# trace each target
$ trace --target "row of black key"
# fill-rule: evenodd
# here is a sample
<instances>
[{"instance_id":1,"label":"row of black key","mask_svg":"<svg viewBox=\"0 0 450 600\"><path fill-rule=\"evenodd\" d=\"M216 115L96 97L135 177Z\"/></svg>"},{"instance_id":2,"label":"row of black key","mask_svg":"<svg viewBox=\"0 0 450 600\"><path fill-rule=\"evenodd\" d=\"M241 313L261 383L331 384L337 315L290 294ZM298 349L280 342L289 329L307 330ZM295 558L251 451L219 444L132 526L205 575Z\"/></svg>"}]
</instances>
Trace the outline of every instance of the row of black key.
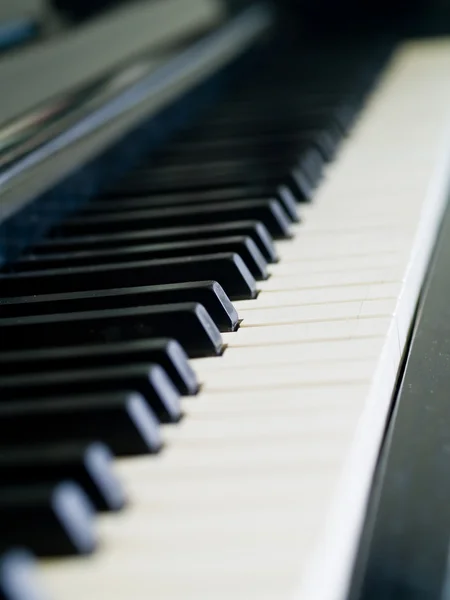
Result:
<instances>
[{"instance_id":1,"label":"row of black key","mask_svg":"<svg viewBox=\"0 0 450 600\"><path fill-rule=\"evenodd\" d=\"M235 331L240 325L232 300L257 298L257 281L268 278L268 265L277 261L274 240L289 239L292 224L299 221L297 203L310 200L326 163L332 159L342 138L346 135L377 72L361 55L344 52L342 58L337 56L332 70L319 52L315 68L301 59L294 73L283 54L274 57L253 82L221 104L203 122L185 132L114 187L91 201L81 212L66 219L29 252L0 275L0 324L2 335L0 357L0 550L23 544L41 556L91 552L96 548L95 510L119 510L126 505L126 494L111 470L112 456L158 453L163 447L162 423L174 426L183 416L179 397L196 395L201 390L188 358L220 355L225 349L221 332Z\"/></svg>"}]
</instances>

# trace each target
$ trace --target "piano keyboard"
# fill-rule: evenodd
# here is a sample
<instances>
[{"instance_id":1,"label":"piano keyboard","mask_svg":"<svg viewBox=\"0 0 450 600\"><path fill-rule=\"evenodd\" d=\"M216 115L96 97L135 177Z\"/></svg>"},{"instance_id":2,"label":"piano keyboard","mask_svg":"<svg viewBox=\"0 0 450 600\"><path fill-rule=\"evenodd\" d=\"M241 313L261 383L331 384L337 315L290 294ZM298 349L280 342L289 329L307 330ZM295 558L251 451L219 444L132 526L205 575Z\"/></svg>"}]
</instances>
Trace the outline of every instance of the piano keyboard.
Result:
<instances>
[{"instance_id":1,"label":"piano keyboard","mask_svg":"<svg viewBox=\"0 0 450 600\"><path fill-rule=\"evenodd\" d=\"M274 54L262 73L257 72L199 124L181 134L156 156L60 225L0 275L0 323L3 343L0 355L0 479L0 551L24 545L40 556L39 571L50 597L63 600L110 598L185 600L204 598L339 600L346 599L369 491L399 366L421 286L447 196L450 161L449 83L442 76L450 65L450 45L446 40L403 43L384 67L385 48L329 47L293 67L284 54ZM24 591L15 583L4 595L7 600L32 600L37 587ZM25 560L13 553L3 560Z\"/></svg>"}]
</instances>

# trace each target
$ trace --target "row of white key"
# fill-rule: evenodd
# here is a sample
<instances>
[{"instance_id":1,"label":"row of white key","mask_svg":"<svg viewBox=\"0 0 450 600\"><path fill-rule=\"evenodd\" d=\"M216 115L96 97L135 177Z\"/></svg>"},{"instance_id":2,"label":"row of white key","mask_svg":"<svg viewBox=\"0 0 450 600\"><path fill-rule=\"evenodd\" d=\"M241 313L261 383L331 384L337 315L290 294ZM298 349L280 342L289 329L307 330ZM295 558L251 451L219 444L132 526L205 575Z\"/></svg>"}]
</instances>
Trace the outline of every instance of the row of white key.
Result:
<instances>
[{"instance_id":1,"label":"row of white key","mask_svg":"<svg viewBox=\"0 0 450 600\"><path fill-rule=\"evenodd\" d=\"M118 460L118 469L134 503L122 515L105 515L100 518L101 550L92 558L45 563L44 576L56 600L141 599L176 600L291 600L344 600L367 497L395 377L426 262L444 204L447 182L442 165L449 166L449 152L440 145L450 106L450 84L442 76L450 66L450 43L422 43L399 52L352 136L331 168L314 204L302 211L303 223L294 227L295 239L276 244L282 262L271 267L272 278L262 284L258 299L236 303L244 323L238 332L224 336L229 347L221 358L192 361L204 386L199 396L182 401L186 417L180 425L164 429L168 448L158 457Z\"/></svg>"}]
</instances>

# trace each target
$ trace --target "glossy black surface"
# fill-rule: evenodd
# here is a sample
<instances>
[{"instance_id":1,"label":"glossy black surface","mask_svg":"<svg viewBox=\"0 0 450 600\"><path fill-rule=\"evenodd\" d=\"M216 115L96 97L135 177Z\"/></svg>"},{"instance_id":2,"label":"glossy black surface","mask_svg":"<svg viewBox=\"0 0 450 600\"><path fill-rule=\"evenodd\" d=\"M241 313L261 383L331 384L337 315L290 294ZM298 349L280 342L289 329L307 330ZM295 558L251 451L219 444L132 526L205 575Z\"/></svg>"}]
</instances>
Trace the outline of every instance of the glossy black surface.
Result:
<instances>
[{"instance_id":1,"label":"glossy black surface","mask_svg":"<svg viewBox=\"0 0 450 600\"><path fill-rule=\"evenodd\" d=\"M164 258L191 256L229 252L238 254L243 260L256 280L262 280L268 278L267 263L253 240L247 236L219 238L203 241L182 242L158 245L138 246L133 246L129 248L68 253L30 256L14 262L14 272L26 272L64 267L70 267L130 261L130 262Z\"/></svg>"},{"instance_id":2,"label":"glossy black surface","mask_svg":"<svg viewBox=\"0 0 450 600\"><path fill-rule=\"evenodd\" d=\"M130 210L154 208L164 206L200 205L202 204L218 202L225 200L232 203L245 199L275 198L280 201L289 218L294 222L298 222L299 218L294 196L283 186L266 186L251 183L251 185L220 188L214 188L202 190L198 189L193 192L186 191L169 194L153 195L149 196L145 194L132 196L128 195L122 197L119 190L110 192L107 197L99 197L103 201L88 204L85 208L87 213L122 212ZM236 154L235 148L231 148L232 153ZM189 153L193 153L190 148Z\"/></svg>"},{"instance_id":3,"label":"glossy black surface","mask_svg":"<svg viewBox=\"0 0 450 600\"><path fill-rule=\"evenodd\" d=\"M10 350L51 348L61 346L85 344L107 344L133 340L172 337L182 343L190 357L219 355L223 349L222 336L204 307L194 303L181 303L153 306L144 306L133 308L102 310L18 318L0 319L3 346Z\"/></svg>"},{"instance_id":4,"label":"glossy black surface","mask_svg":"<svg viewBox=\"0 0 450 600\"><path fill-rule=\"evenodd\" d=\"M220 284L231 299L253 299L257 292L256 282L242 259L236 253L218 253L189 257L160 259L93 266L54 269L9 275L0 275L0 296L7 297L30 295L39 289L40 293L61 293L102 289L110 289L116 287L118 282L123 286L129 287L149 285L160 285L215 280Z\"/></svg>"},{"instance_id":5,"label":"glossy black surface","mask_svg":"<svg viewBox=\"0 0 450 600\"><path fill-rule=\"evenodd\" d=\"M26 546L39 556L63 556L79 554L89 554L95 549L97 542L93 519L93 508L87 496L77 484L68 481L56 484L46 484L7 486L2 486L0 497L0 551L16 546Z\"/></svg>"},{"instance_id":6,"label":"glossy black surface","mask_svg":"<svg viewBox=\"0 0 450 600\"><path fill-rule=\"evenodd\" d=\"M82 251L108 249L115 249L145 244L173 243L173 242L209 240L221 237L248 236L253 240L266 260L270 262L276 262L277 256L273 239L264 224L257 220L243 221L231 220L227 222L215 224L173 227L166 229L144 229L136 231L126 231L122 233L109 233L93 235L69 236L58 237L56 232L54 237L43 240L33 248L34 254L60 253L71 251Z\"/></svg>"},{"instance_id":7,"label":"glossy black surface","mask_svg":"<svg viewBox=\"0 0 450 600\"><path fill-rule=\"evenodd\" d=\"M281 239L288 236L290 220L278 200L273 199L261 200L241 200L230 204L226 203L215 203L207 205L159 208L150 210L140 210L118 213L91 215L81 215L68 220L57 229L58 235L92 235L144 229L160 229L194 225L212 225L218 223L224 223L234 220L238 221L255 220L261 221L274 238ZM209 187L214 185L211 181L204 186Z\"/></svg>"},{"instance_id":8,"label":"glossy black surface","mask_svg":"<svg viewBox=\"0 0 450 600\"><path fill-rule=\"evenodd\" d=\"M57 398L71 394L108 393L113 393L118 390L131 390L141 395L160 421L166 423L174 423L179 421L181 417L181 410L178 392L164 370L159 365L136 365L111 368L93 368L89 369L61 371L54 373L43 373L31 374L26 377L20 376L6 376L0 379L1 403L16 400L33 400L39 403L42 398L52 397Z\"/></svg>"},{"instance_id":9,"label":"glossy black surface","mask_svg":"<svg viewBox=\"0 0 450 600\"><path fill-rule=\"evenodd\" d=\"M8 298L1 298L0 303L0 318L21 317L98 310L103 310L184 303L194 303L203 305L220 331L235 331L239 321L237 311L220 285L213 281L199 282L122 288L55 294L46 294Z\"/></svg>"},{"instance_id":10,"label":"glossy black surface","mask_svg":"<svg viewBox=\"0 0 450 600\"><path fill-rule=\"evenodd\" d=\"M94 507L99 510L119 510L125 506L125 491L113 471L113 457L108 447L100 443L85 443L81 442L70 444L31 446L27 448L0 448L0 476L1 486L18 486L27 481L27 485L54 484L69 479L77 483L88 496Z\"/></svg>"},{"instance_id":11,"label":"glossy black surface","mask_svg":"<svg viewBox=\"0 0 450 600\"><path fill-rule=\"evenodd\" d=\"M0 403L0 429L1 441L0 448L21 446L26 447L35 444L57 444L80 440L101 441L108 445L116 455L133 455L159 452L162 446L162 439L159 424L153 412L143 397L136 393L119 391L114 393L76 396L69 394L60 397L40 398L38 402L31 400L4 402Z\"/></svg>"},{"instance_id":12,"label":"glossy black surface","mask_svg":"<svg viewBox=\"0 0 450 600\"><path fill-rule=\"evenodd\" d=\"M25 376L34 373L56 373L60 371L77 370L89 368L112 368L119 366L138 364L144 365L155 364L162 366L182 395L194 395L198 392L199 386L195 373L188 362L188 358L181 345L173 339L167 339L149 338L151 339L125 341L105 344L90 344L82 346L76 345L45 349L12 351L0 354L0 376L19 375Z\"/></svg>"}]
</instances>

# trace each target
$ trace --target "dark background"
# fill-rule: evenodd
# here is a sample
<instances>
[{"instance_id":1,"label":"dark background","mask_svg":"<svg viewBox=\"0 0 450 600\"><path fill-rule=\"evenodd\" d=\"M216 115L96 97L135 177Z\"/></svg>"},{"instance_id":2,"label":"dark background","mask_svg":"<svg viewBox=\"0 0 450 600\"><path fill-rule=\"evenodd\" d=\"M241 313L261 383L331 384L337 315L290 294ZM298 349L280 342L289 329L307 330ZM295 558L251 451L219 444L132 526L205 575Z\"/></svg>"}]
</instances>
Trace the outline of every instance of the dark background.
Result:
<instances>
[{"instance_id":1,"label":"dark background","mask_svg":"<svg viewBox=\"0 0 450 600\"><path fill-rule=\"evenodd\" d=\"M273 4L288 16L288 21L303 29L322 32L354 30L369 30L376 31L393 25L397 27L399 23L407 26L412 22L418 27L428 21L434 13L439 15L434 22L434 28L436 32L436 22L441 23L442 33L450 33L450 0L271 0ZM32 16L44 18L48 23L49 15L54 15L67 23L82 21L109 7L119 4L124 4L137 0L0 0L0 20L18 16ZM247 4L252 0L223 0L233 9ZM185 0L186 10L189 10L190 0ZM139 0L149 2L153 0Z\"/></svg>"},{"instance_id":2,"label":"dark background","mask_svg":"<svg viewBox=\"0 0 450 600\"><path fill-rule=\"evenodd\" d=\"M295 14L317 26L319 25L325 28L343 28L355 26L375 27L397 19L408 19L421 10L429 10L433 6L448 4L448 1L438 0L276 0L276 6L283 6L291 15ZM117 4L121 0L49 0L53 7L74 19L84 18L113 4ZM228 4L236 6L245 4L247 0L228 0ZM190 3L186 0L186 7Z\"/></svg>"}]
</instances>

